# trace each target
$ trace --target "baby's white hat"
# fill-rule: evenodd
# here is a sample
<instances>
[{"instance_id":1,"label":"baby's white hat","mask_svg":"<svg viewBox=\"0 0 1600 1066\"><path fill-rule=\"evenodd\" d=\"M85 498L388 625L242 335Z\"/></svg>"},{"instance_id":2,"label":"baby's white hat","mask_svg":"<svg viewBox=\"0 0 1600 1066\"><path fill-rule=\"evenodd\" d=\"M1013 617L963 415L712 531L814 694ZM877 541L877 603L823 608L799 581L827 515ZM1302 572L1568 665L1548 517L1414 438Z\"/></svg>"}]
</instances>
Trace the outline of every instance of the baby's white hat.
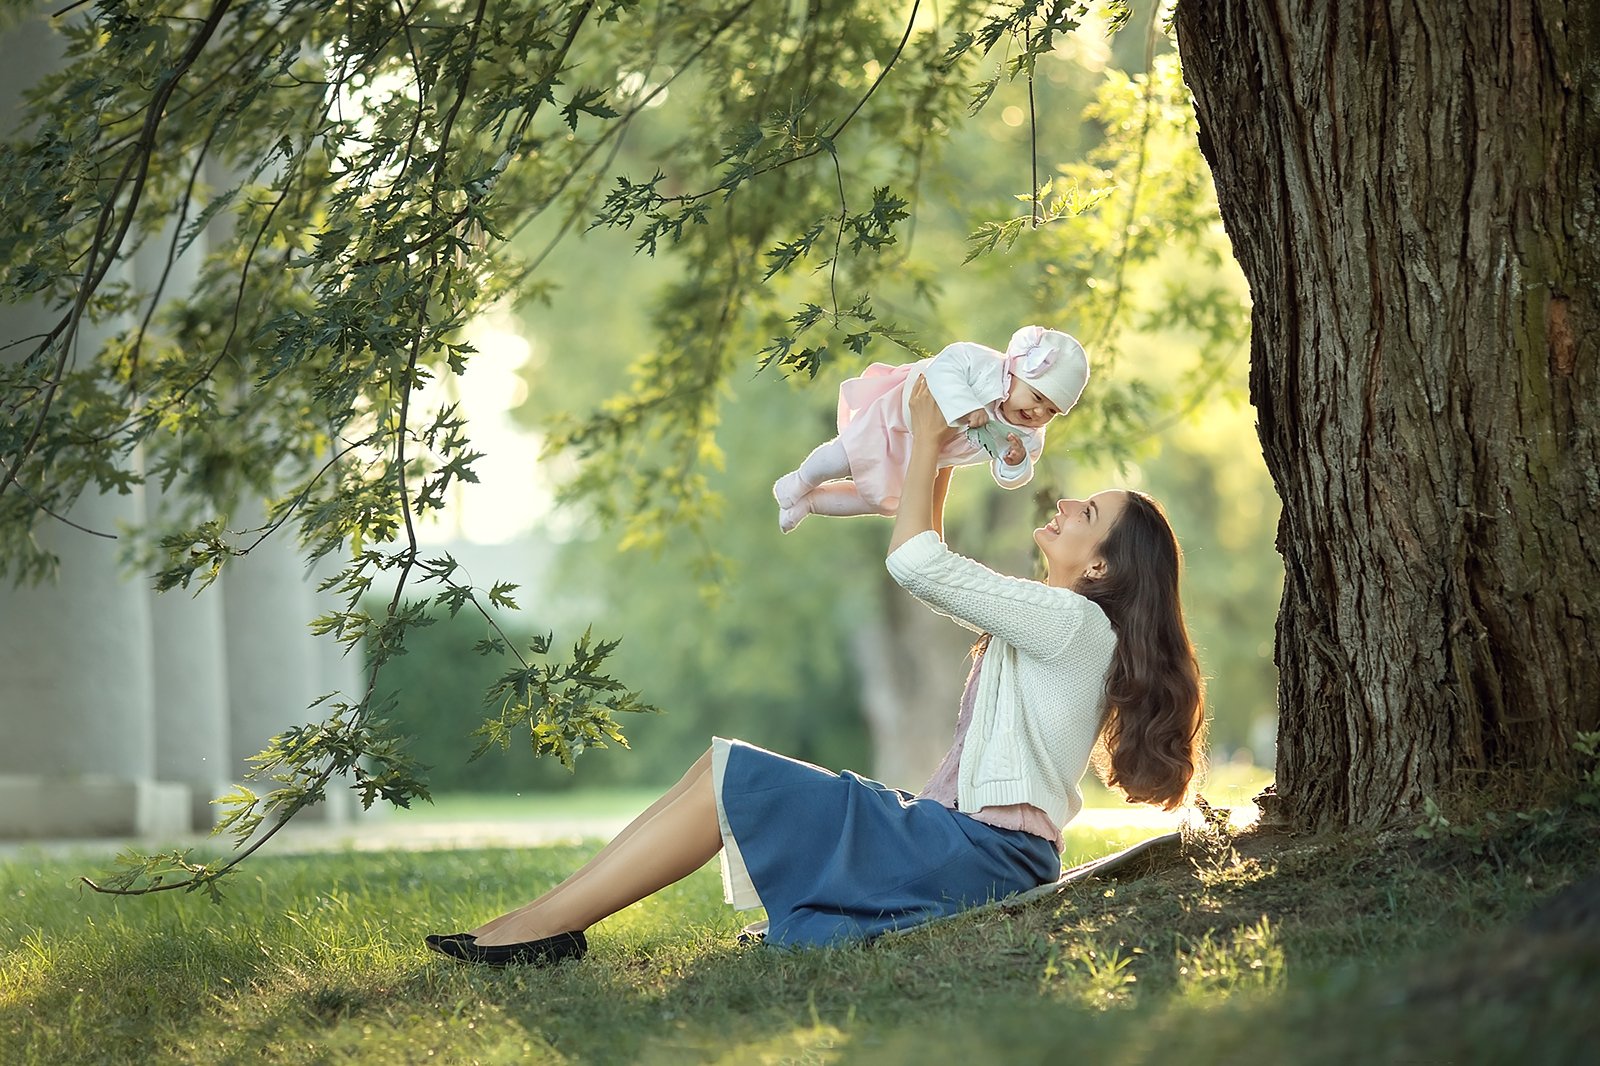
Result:
<instances>
[{"instance_id":1,"label":"baby's white hat","mask_svg":"<svg viewBox=\"0 0 1600 1066\"><path fill-rule=\"evenodd\" d=\"M1008 372L1020 375L1031 387L1053 403L1065 415L1076 403L1088 381L1089 369L1086 353L1081 344L1069 334L1036 325L1029 325L1017 330L1009 342L1006 352Z\"/></svg>"}]
</instances>

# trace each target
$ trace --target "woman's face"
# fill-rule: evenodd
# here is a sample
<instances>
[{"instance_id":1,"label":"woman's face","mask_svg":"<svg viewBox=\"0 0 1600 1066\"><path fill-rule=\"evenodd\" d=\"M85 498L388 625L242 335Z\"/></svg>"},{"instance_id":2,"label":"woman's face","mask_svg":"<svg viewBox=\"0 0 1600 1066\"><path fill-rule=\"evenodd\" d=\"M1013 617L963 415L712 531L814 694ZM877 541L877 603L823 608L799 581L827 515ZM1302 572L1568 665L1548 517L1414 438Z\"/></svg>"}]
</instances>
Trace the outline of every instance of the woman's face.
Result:
<instances>
[{"instance_id":1,"label":"woman's face","mask_svg":"<svg viewBox=\"0 0 1600 1066\"><path fill-rule=\"evenodd\" d=\"M1034 530L1033 538L1046 560L1049 584L1072 588L1086 575L1098 576L1105 566L1099 552L1106 535L1118 520L1127 504L1127 493L1122 490L1105 490L1085 499L1060 499L1055 513L1048 523Z\"/></svg>"}]
</instances>

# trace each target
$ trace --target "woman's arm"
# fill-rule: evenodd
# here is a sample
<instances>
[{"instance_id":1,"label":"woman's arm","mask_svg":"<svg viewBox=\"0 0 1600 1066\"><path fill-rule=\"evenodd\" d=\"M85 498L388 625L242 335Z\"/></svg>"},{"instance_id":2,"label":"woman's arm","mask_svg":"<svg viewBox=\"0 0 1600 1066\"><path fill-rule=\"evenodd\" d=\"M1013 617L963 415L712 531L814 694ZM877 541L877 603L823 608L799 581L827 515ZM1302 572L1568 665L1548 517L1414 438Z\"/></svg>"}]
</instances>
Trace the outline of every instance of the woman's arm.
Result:
<instances>
[{"instance_id":1,"label":"woman's arm","mask_svg":"<svg viewBox=\"0 0 1600 1066\"><path fill-rule=\"evenodd\" d=\"M942 477L937 467L938 452L944 441L958 432L947 424L924 378L920 377L914 382L909 400L912 449L889 547L890 553L918 534L931 530L942 536L942 511L948 484L948 470Z\"/></svg>"},{"instance_id":2,"label":"woman's arm","mask_svg":"<svg viewBox=\"0 0 1600 1066\"><path fill-rule=\"evenodd\" d=\"M1087 599L1070 590L1048 586L1041 582L1002 575L954 551L935 537L914 537L887 558L887 568L896 582L932 609L977 632L992 634L1024 654L1047 662L1059 656L1077 636L1086 617L1101 613Z\"/></svg>"},{"instance_id":3,"label":"woman's arm","mask_svg":"<svg viewBox=\"0 0 1600 1066\"><path fill-rule=\"evenodd\" d=\"M947 426L924 381L917 381L908 400L912 438L912 452L889 547L888 567L895 580L924 603L974 630L994 634L1023 653L1048 660L1059 654L1077 632L1089 602L1075 593L1028 580L1003 576L949 549L942 541L942 515L950 470L937 471L937 456L944 441L958 431ZM930 530L939 538L904 546Z\"/></svg>"},{"instance_id":4,"label":"woman's arm","mask_svg":"<svg viewBox=\"0 0 1600 1066\"><path fill-rule=\"evenodd\" d=\"M938 470L933 488L932 527L938 536L943 540L943 514L953 467L945 467Z\"/></svg>"}]
</instances>

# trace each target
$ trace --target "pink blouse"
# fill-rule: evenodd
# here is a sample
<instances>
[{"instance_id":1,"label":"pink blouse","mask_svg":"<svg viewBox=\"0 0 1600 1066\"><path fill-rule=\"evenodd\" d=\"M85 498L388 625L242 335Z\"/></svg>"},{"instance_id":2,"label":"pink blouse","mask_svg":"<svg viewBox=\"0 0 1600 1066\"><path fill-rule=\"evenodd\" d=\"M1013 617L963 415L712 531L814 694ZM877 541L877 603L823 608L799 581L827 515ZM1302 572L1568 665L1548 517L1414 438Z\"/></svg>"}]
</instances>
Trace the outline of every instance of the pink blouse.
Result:
<instances>
[{"instance_id":1,"label":"pink blouse","mask_svg":"<svg viewBox=\"0 0 1600 1066\"><path fill-rule=\"evenodd\" d=\"M979 672L983 656L981 651L976 657L963 692L953 745L917 798L931 799L953 810L958 810L958 771L966 734L971 724ZM1044 838L1059 848L1061 831L1043 810L1026 803L985 806L974 812L965 812L976 820L995 827L1026 832Z\"/></svg>"}]
</instances>

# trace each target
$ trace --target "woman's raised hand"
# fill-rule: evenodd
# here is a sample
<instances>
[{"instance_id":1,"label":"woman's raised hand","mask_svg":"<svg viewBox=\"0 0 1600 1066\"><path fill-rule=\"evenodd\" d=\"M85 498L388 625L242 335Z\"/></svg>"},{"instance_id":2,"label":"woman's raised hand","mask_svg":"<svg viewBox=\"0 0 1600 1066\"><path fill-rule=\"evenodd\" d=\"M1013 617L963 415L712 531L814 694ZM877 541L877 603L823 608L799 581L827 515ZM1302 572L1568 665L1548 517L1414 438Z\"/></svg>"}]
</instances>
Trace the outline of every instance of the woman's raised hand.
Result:
<instances>
[{"instance_id":1,"label":"woman's raised hand","mask_svg":"<svg viewBox=\"0 0 1600 1066\"><path fill-rule=\"evenodd\" d=\"M960 431L956 428L949 426L930 390L924 377L919 376L913 384L909 399L910 428L914 438L929 438L931 443L940 445Z\"/></svg>"},{"instance_id":2,"label":"woman's raised hand","mask_svg":"<svg viewBox=\"0 0 1600 1066\"><path fill-rule=\"evenodd\" d=\"M908 540L922 532L932 530L942 535L942 510L950 472L938 468L939 454L946 440L962 431L948 425L924 378L919 376L912 385L907 404L912 447L889 549L892 553Z\"/></svg>"}]
</instances>

